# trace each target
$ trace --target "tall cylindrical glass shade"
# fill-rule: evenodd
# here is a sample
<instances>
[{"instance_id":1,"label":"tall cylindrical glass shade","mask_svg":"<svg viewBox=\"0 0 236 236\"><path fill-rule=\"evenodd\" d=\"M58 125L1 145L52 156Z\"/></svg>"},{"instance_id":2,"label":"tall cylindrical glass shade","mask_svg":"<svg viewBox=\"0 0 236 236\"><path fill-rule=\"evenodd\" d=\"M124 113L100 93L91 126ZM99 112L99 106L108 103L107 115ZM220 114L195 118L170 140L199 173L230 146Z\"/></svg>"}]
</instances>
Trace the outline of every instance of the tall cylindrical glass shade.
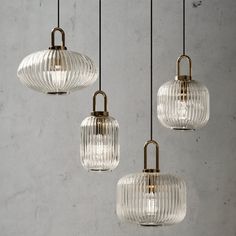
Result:
<instances>
[{"instance_id":1,"label":"tall cylindrical glass shade","mask_svg":"<svg viewBox=\"0 0 236 236\"><path fill-rule=\"evenodd\" d=\"M112 170L116 168L119 162L119 142L118 138L119 126L117 120L109 116L107 117L103 117L89 116L82 122L81 127L81 137L80 154L81 162L84 168L91 171L108 171Z\"/></svg>"},{"instance_id":2,"label":"tall cylindrical glass shade","mask_svg":"<svg viewBox=\"0 0 236 236\"><path fill-rule=\"evenodd\" d=\"M107 110L107 96L103 91L99 90L100 91L96 91L93 97L93 111L89 117L85 118L81 124L80 156L82 165L86 169L90 171L110 171L114 169L118 166L119 162L120 155L119 136L119 126L117 120L110 116ZM104 96L104 111L96 111L96 96L100 94Z\"/></svg>"}]
</instances>

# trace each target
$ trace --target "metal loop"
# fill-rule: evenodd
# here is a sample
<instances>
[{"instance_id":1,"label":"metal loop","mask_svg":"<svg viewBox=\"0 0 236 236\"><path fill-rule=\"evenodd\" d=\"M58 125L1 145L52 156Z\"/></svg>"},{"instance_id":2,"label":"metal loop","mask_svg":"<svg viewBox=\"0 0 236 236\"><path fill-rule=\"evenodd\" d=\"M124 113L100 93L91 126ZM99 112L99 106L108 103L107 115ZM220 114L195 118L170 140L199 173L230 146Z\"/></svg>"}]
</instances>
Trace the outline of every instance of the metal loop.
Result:
<instances>
[{"instance_id":1,"label":"metal loop","mask_svg":"<svg viewBox=\"0 0 236 236\"><path fill-rule=\"evenodd\" d=\"M177 75L178 77L181 76L180 73L180 64L181 60L185 58L186 59L188 60L189 64L189 77L193 76L192 75L192 63L191 58L187 55L183 55L185 54L181 55L177 60L177 64L176 62L177 66L176 64L177 70Z\"/></svg>"},{"instance_id":2,"label":"metal loop","mask_svg":"<svg viewBox=\"0 0 236 236\"><path fill-rule=\"evenodd\" d=\"M144 146L144 171L147 170L155 170L155 172L160 172L159 165L159 146L157 142L153 140L150 140L146 142ZM156 168L154 169L148 169L147 166L147 148L149 144L154 144L156 148Z\"/></svg>"},{"instance_id":3,"label":"metal loop","mask_svg":"<svg viewBox=\"0 0 236 236\"><path fill-rule=\"evenodd\" d=\"M99 94L103 95L104 99L104 112L107 112L107 95L105 94L106 93L100 90L99 90L95 92L93 96L93 112L96 112L96 96Z\"/></svg>"},{"instance_id":4,"label":"metal loop","mask_svg":"<svg viewBox=\"0 0 236 236\"><path fill-rule=\"evenodd\" d=\"M49 48L53 49L57 48L66 49L65 44L65 34L64 30L58 27L55 27L51 32L51 47ZM55 46L55 32L58 31L61 33L62 39L62 46Z\"/></svg>"}]
</instances>

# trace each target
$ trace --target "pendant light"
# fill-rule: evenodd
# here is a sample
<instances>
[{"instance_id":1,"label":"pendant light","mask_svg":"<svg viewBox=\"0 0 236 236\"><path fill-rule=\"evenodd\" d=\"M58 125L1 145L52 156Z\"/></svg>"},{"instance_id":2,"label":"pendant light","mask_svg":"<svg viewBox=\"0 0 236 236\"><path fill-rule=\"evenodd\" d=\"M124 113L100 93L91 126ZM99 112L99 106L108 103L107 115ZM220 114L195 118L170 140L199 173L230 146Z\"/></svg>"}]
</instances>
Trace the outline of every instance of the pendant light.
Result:
<instances>
[{"instance_id":1,"label":"pendant light","mask_svg":"<svg viewBox=\"0 0 236 236\"><path fill-rule=\"evenodd\" d=\"M179 130L194 130L202 127L206 125L209 119L209 94L208 90L204 85L199 82L192 79L192 62L190 57L185 54L185 0L183 0L183 52L181 56L177 59L177 74L174 80L169 81L164 84L159 88L157 96L157 114L158 118L162 125L168 128ZM185 75L181 74L180 65L183 60L187 60L189 69L188 71L188 75L184 74Z\"/></svg>"},{"instance_id":2,"label":"pendant light","mask_svg":"<svg viewBox=\"0 0 236 236\"><path fill-rule=\"evenodd\" d=\"M110 171L116 168L119 163L119 154L120 149L118 137L119 127L117 120L110 116L107 109L107 95L102 90L101 81L102 83L101 58L101 14L102 4L101 0L99 0L99 90L94 93L93 98L93 110L90 116L84 119L81 125L81 133L80 154L81 162L83 167L89 171ZM104 111L96 111L96 99L97 95L102 95L104 99Z\"/></svg>"},{"instance_id":3,"label":"pendant light","mask_svg":"<svg viewBox=\"0 0 236 236\"><path fill-rule=\"evenodd\" d=\"M118 216L121 221L135 223L145 226L158 226L175 224L183 220L186 214L186 185L184 181L178 177L168 174L161 174L159 168L159 145L153 138L153 123L152 119L153 115L152 106L152 98L153 90L152 86L153 82L152 67L153 67L152 56L152 46L153 42L152 38L152 0L151 1L151 52L150 96L150 140L145 143L144 148L144 167L143 172L131 174L121 178L118 182L117 187L117 202L116 211ZM156 152L156 167L151 169L147 167L147 151L148 145L154 145Z\"/></svg>"},{"instance_id":4,"label":"pendant light","mask_svg":"<svg viewBox=\"0 0 236 236\"><path fill-rule=\"evenodd\" d=\"M57 18L58 22L57 27L54 28L51 33L51 45L48 50L39 51L31 54L24 58L20 64L18 68L17 75L20 81L26 86L37 91L42 92L48 94L67 94L71 92L88 86L92 84L96 81L97 77L97 71L96 67L91 59L85 55L72 51L68 51L65 45L65 34L62 28L60 28L60 0L58 0L57 10ZM55 45L55 32L59 32L61 36L61 45Z\"/></svg>"}]
</instances>

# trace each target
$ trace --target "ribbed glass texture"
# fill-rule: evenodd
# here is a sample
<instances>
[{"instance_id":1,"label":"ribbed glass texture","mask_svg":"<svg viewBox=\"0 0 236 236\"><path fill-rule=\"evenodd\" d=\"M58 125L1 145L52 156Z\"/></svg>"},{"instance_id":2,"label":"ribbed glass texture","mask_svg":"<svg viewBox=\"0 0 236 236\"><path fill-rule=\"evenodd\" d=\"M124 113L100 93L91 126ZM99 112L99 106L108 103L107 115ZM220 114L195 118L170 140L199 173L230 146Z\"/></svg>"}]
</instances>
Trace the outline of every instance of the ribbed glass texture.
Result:
<instances>
[{"instance_id":1,"label":"ribbed glass texture","mask_svg":"<svg viewBox=\"0 0 236 236\"><path fill-rule=\"evenodd\" d=\"M86 87L92 84L96 81L97 77L97 71L95 66L91 59L84 55L75 52L64 50L49 50L51 49L37 52L29 55L23 59L18 68L17 75L21 82L28 87L40 92L51 94L65 94L73 91L79 89Z\"/></svg>"},{"instance_id":2,"label":"ribbed glass texture","mask_svg":"<svg viewBox=\"0 0 236 236\"><path fill-rule=\"evenodd\" d=\"M172 80L167 82L159 88L157 96L157 115L159 120L165 127L180 130L192 130L200 128L206 125L209 119L209 111L210 113L209 104L209 94L208 90L205 86L198 82L193 80L185 81L176 80Z\"/></svg>"},{"instance_id":3,"label":"ribbed glass texture","mask_svg":"<svg viewBox=\"0 0 236 236\"><path fill-rule=\"evenodd\" d=\"M186 185L184 181L177 177L170 175L164 175L157 173L137 173L128 175L120 179L117 185L117 209L116 207L117 214L121 221L136 223L145 226L155 226L170 225L178 223L182 221L186 214Z\"/></svg>"},{"instance_id":4,"label":"ribbed glass texture","mask_svg":"<svg viewBox=\"0 0 236 236\"><path fill-rule=\"evenodd\" d=\"M81 134L80 155L82 166L86 169L90 171L110 171L116 168L119 163L120 149L118 136L119 128L118 122L113 118L109 116L99 117L94 116L90 116L83 121L81 125Z\"/></svg>"}]
</instances>

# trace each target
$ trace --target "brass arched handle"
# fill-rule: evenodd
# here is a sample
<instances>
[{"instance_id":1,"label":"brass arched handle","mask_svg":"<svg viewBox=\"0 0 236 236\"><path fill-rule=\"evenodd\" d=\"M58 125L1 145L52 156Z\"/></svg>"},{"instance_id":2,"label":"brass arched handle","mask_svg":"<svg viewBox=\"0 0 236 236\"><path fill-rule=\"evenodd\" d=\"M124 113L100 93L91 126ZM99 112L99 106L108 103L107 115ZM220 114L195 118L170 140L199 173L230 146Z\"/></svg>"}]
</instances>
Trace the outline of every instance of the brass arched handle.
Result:
<instances>
[{"instance_id":1,"label":"brass arched handle","mask_svg":"<svg viewBox=\"0 0 236 236\"><path fill-rule=\"evenodd\" d=\"M191 58L187 55L181 55L177 60L176 65L177 69L176 67L177 71L177 75L178 77L182 76L180 74L180 64L182 60L183 59L187 59L189 64L189 78L191 78L192 74L192 63Z\"/></svg>"},{"instance_id":2,"label":"brass arched handle","mask_svg":"<svg viewBox=\"0 0 236 236\"><path fill-rule=\"evenodd\" d=\"M95 92L93 96L93 111L95 114L96 110L96 97L99 93L100 94L103 96L104 100L104 112L107 113L107 95L105 94L106 93L100 90L99 90Z\"/></svg>"},{"instance_id":3,"label":"brass arched handle","mask_svg":"<svg viewBox=\"0 0 236 236\"><path fill-rule=\"evenodd\" d=\"M147 172L160 172L159 165L159 146L157 142L153 140L150 140L146 142L144 146L144 170L142 171ZM147 148L149 144L154 144L156 148L156 165L155 169L148 169L147 166Z\"/></svg>"},{"instance_id":4,"label":"brass arched handle","mask_svg":"<svg viewBox=\"0 0 236 236\"><path fill-rule=\"evenodd\" d=\"M55 27L51 32L51 45L50 49L62 49L66 50L65 41L65 34L64 30L58 27ZM58 31L61 33L62 43L62 45L60 46L55 45L55 32Z\"/></svg>"}]
</instances>

